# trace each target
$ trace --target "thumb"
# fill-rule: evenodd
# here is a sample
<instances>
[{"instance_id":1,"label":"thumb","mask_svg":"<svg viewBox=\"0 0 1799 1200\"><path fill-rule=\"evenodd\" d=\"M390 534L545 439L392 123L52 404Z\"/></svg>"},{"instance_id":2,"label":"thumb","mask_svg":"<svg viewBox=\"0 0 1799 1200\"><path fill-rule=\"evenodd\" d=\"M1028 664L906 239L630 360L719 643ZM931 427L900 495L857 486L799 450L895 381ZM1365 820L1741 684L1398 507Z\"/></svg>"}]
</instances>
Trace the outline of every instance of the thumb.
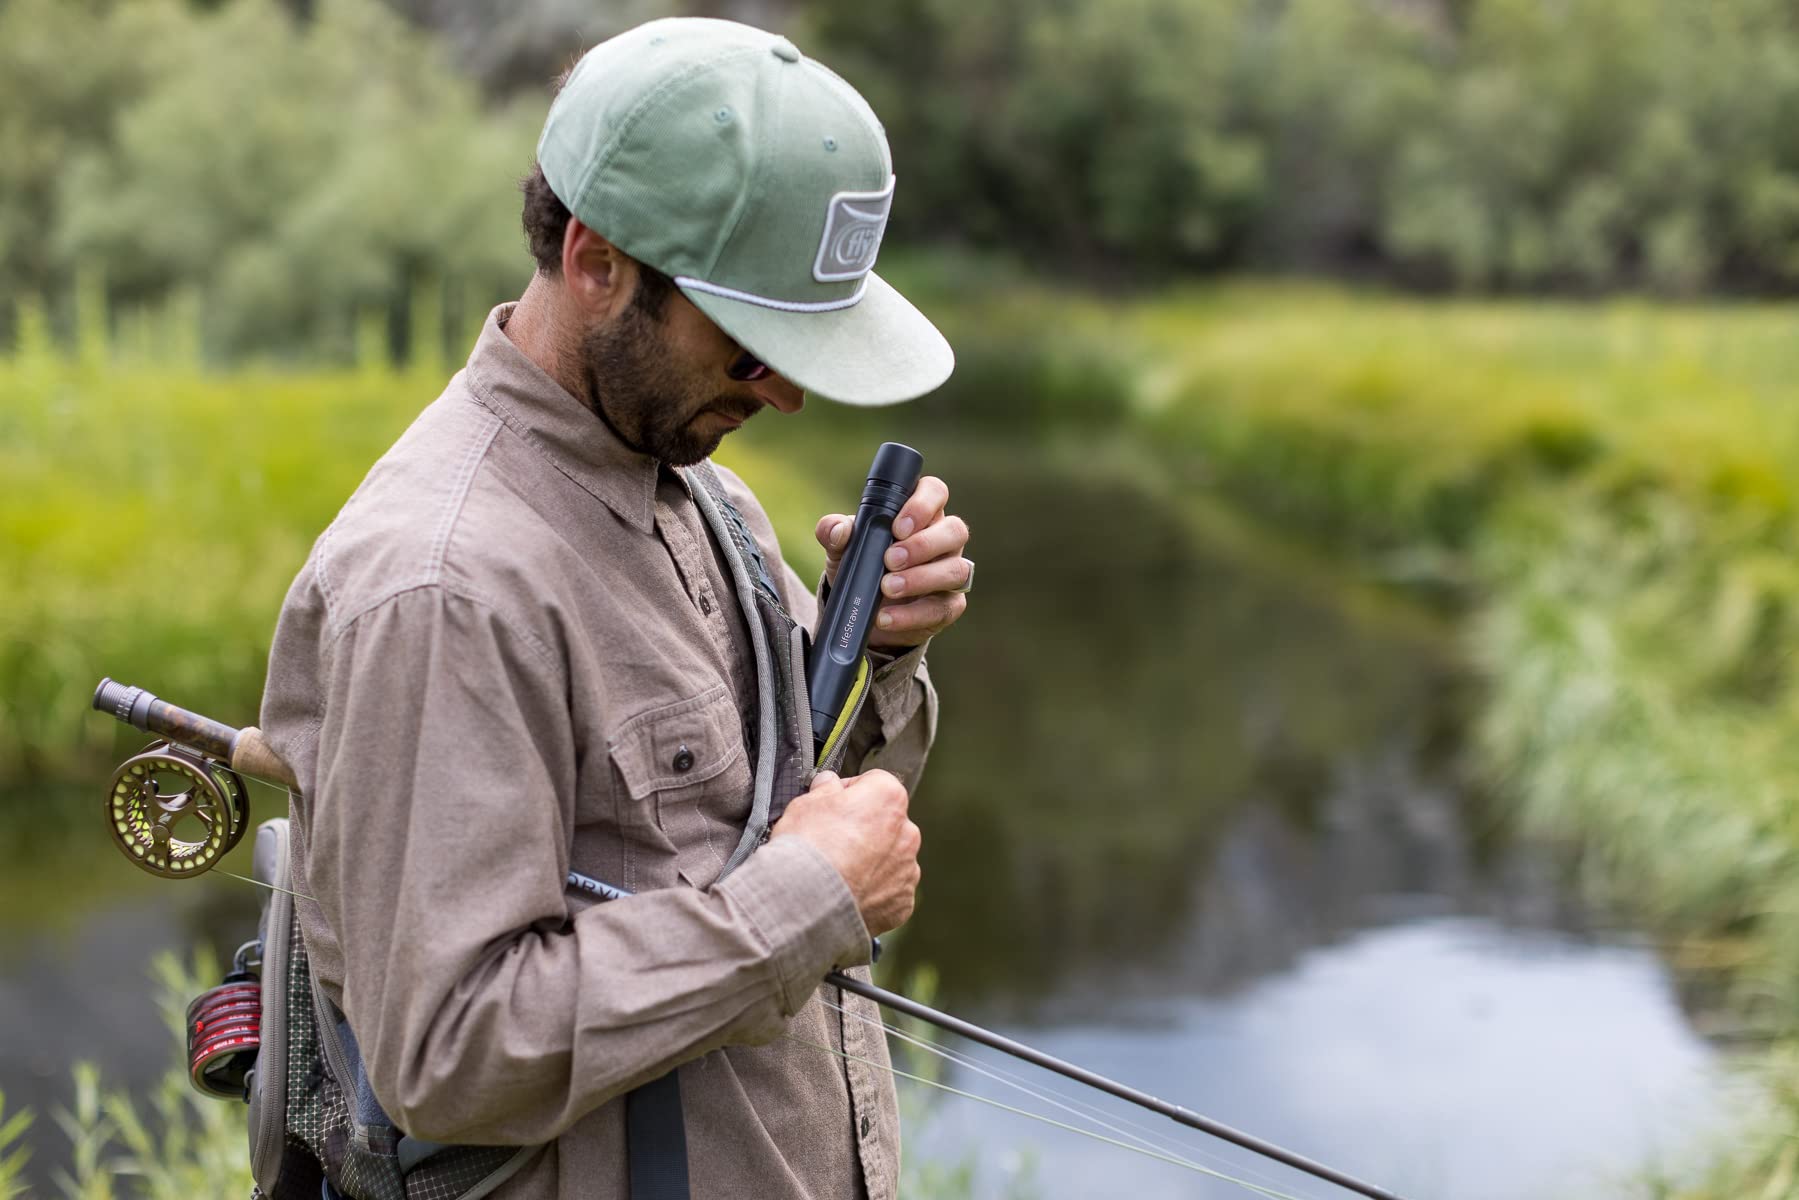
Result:
<instances>
[{"instance_id":1,"label":"thumb","mask_svg":"<svg viewBox=\"0 0 1799 1200\"><path fill-rule=\"evenodd\" d=\"M847 544L854 518L840 514L830 514L820 519L815 530L815 537L834 562L839 557Z\"/></svg>"},{"instance_id":2,"label":"thumb","mask_svg":"<svg viewBox=\"0 0 1799 1200\"><path fill-rule=\"evenodd\" d=\"M842 514L830 514L820 519L815 529L815 537L826 552L825 576L827 581L833 584L844 551L848 543L853 525L853 518Z\"/></svg>"}]
</instances>

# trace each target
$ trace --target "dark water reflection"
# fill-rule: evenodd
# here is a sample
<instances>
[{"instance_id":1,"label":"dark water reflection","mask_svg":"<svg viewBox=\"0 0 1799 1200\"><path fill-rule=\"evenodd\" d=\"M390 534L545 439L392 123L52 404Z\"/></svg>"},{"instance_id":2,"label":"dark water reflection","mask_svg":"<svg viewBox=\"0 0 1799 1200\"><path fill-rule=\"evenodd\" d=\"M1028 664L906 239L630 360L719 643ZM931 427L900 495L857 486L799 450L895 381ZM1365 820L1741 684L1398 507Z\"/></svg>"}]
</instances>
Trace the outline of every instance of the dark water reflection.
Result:
<instances>
[{"instance_id":1,"label":"dark water reflection","mask_svg":"<svg viewBox=\"0 0 1799 1200\"><path fill-rule=\"evenodd\" d=\"M982 595L965 626L932 650L932 667L947 702L928 781L916 802L927 837L927 894L902 946L906 957L938 964L955 999L1030 1015L1079 1015L1078 982L1092 972L1107 978L1096 1011L1111 1010L1135 967L1191 957L1181 985L1216 993L1279 969L1304 949L1404 910L1518 909L1554 919L1562 906L1544 865L1472 831L1459 772L1465 688L1442 638L1419 619L1353 610L1316 577L1257 565L1196 536L1191 520L1126 483L1085 482L994 468L958 477L958 504L975 523Z\"/></svg>"}]
</instances>

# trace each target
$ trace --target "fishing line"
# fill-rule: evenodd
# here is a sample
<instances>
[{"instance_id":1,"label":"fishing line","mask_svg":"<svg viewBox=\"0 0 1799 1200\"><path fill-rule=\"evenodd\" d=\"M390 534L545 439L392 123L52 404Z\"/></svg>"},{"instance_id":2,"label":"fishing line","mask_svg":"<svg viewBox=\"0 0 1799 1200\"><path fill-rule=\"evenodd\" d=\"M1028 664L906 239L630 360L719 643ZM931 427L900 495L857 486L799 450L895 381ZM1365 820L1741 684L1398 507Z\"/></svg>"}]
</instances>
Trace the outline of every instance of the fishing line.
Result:
<instances>
[{"instance_id":1,"label":"fishing line","mask_svg":"<svg viewBox=\"0 0 1799 1200\"><path fill-rule=\"evenodd\" d=\"M910 1034L891 1023L850 1011L820 995L820 1002L846 1016L883 1029L888 1033L922 1049L1122 1136L1148 1148L1179 1156L1189 1153L1259 1178L1271 1185L1291 1186L1250 1164L1238 1163L1219 1154L1169 1137L1129 1119L1072 1096L1036 1086L1020 1075ZM1195 1169L1203 1169L1200 1164L1183 1158L1183 1163ZM1112 1123L1114 1119L1138 1131L1134 1133ZM1305 1200L1318 1200L1314 1195L1301 1193Z\"/></svg>"},{"instance_id":2,"label":"fishing line","mask_svg":"<svg viewBox=\"0 0 1799 1200\"><path fill-rule=\"evenodd\" d=\"M314 898L259 880L249 877L243 876L221 868L212 869L217 873L258 886L267 888L272 891L282 892L296 898L317 903Z\"/></svg>"},{"instance_id":3,"label":"fishing line","mask_svg":"<svg viewBox=\"0 0 1799 1200\"><path fill-rule=\"evenodd\" d=\"M891 1011L905 1014L1164 1116L1178 1124L1199 1131L1374 1200L1402 1200L1396 1193L1355 1178L1347 1173L1100 1074L897 993L835 971L826 976L827 982L872 1000Z\"/></svg>"},{"instance_id":4,"label":"fishing line","mask_svg":"<svg viewBox=\"0 0 1799 1200\"><path fill-rule=\"evenodd\" d=\"M784 1034L784 1040L831 1054L847 1061L859 1063L982 1104L1024 1117L1136 1154L1193 1171L1240 1187L1271 1200L1308 1200L1303 1197L1255 1184L1159 1151L1145 1148L976 1094L824 1045Z\"/></svg>"},{"instance_id":5,"label":"fishing line","mask_svg":"<svg viewBox=\"0 0 1799 1200\"><path fill-rule=\"evenodd\" d=\"M282 794L285 799L290 789L286 785L270 781L254 775L242 773L238 772L240 777L264 787Z\"/></svg>"},{"instance_id":6,"label":"fishing line","mask_svg":"<svg viewBox=\"0 0 1799 1200\"><path fill-rule=\"evenodd\" d=\"M1182 1163L1192 1169L1205 1170L1202 1165L1185 1157L1183 1152L1191 1151L1216 1163L1256 1175L1272 1184L1281 1182L1257 1170L1237 1164L1219 1155L1150 1135L1144 1136L1149 1132L1134 1133L1111 1123L1104 1111L1087 1104L1077 1106L1066 1102L1070 1097L1034 1087L1019 1078L1006 1078L973 1059L913 1037L885 1022L880 1022L887 1032L949 1061L1055 1107L1152 1150L1179 1157ZM872 1024L869 1019L852 1013L845 1014ZM824 1000L831 1008L839 1007Z\"/></svg>"},{"instance_id":7,"label":"fishing line","mask_svg":"<svg viewBox=\"0 0 1799 1200\"><path fill-rule=\"evenodd\" d=\"M1148 1147L1171 1154L1188 1148L1166 1144L1156 1145L1150 1139L1130 1134L1105 1121L1103 1111L1082 1113L1046 1090L1038 1090L1020 1078L1001 1078L1004 1074L957 1052L914 1036L884 1020L877 1021L842 1007L821 996L820 1002L846 1016L870 1025L877 1025L891 1035L960 1066L1004 1084L1033 1098L1044 1101Z\"/></svg>"},{"instance_id":8,"label":"fishing line","mask_svg":"<svg viewBox=\"0 0 1799 1200\"><path fill-rule=\"evenodd\" d=\"M1181 1164L1195 1170L1201 1166L1178 1152L1185 1148L1156 1144L1148 1139L1112 1125L1101 1116L1083 1112L1044 1091L1040 1091L1022 1082L1006 1079L970 1060L907 1034L889 1023L879 1022L880 1026L889 1034L964 1068L1050 1105L1155 1152L1177 1158ZM839 1006L824 1000L825 1005L870 1024L876 1024L856 1014L846 1012Z\"/></svg>"}]
</instances>

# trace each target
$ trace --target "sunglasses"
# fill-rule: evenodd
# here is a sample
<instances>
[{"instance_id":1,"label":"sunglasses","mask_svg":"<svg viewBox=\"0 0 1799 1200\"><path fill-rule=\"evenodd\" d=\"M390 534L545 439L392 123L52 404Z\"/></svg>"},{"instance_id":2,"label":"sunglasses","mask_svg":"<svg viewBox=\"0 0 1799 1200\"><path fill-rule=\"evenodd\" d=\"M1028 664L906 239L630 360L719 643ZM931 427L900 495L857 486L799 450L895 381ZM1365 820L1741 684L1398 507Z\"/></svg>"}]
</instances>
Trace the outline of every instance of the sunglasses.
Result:
<instances>
[{"instance_id":1,"label":"sunglasses","mask_svg":"<svg viewBox=\"0 0 1799 1200\"><path fill-rule=\"evenodd\" d=\"M726 369L727 376L734 381L751 382L763 379L772 374L771 369L758 359L746 351L742 351Z\"/></svg>"}]
</instances>

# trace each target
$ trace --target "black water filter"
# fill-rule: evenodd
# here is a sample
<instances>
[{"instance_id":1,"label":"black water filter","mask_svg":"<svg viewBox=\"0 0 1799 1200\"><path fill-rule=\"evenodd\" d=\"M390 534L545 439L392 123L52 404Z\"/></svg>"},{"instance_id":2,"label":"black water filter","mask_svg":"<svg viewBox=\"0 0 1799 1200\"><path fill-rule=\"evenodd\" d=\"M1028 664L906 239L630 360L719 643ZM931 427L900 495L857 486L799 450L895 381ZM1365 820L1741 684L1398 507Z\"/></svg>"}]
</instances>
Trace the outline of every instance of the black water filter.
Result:
<instances>
[{"instance_id":1,"label":"black water filter","mask_svg":"<svg viewBox=\"0 0 1799 1200\"><path fill-rule=\"evenodd\" d=\"M880 446L871 465L851 535L822 614L806 667L815 745L821 748L837 721L856 678L881 597L880 584L885 572L883 558L894 540L892 524L915 488L923 467L922 454L903 444L888 442Z\"/></svg>"}]
</instances>

